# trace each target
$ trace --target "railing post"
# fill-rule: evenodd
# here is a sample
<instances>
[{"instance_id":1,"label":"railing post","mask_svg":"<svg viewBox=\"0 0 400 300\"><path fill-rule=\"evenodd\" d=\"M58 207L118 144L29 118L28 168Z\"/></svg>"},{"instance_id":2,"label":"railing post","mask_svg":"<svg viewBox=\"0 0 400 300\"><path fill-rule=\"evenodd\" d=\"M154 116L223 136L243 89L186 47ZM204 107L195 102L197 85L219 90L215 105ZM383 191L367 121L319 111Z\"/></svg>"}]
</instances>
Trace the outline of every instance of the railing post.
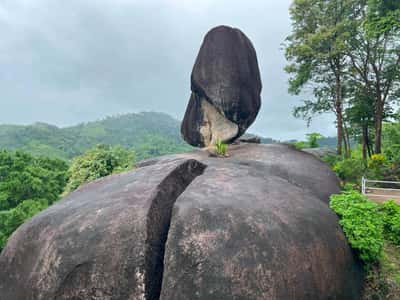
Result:
<instances>
[{"instance_id":1,"label":"railing post","mask_svg":"<svg viewBox=\"0 0 400 300\"><path fill-rule=\"evenodd\" d=\"M364 176L363 176L361 180L362 181L361 184L362 194L365 195L365 193L366 185L365 187L366 184Z\"/></svg>"}]
</instances>

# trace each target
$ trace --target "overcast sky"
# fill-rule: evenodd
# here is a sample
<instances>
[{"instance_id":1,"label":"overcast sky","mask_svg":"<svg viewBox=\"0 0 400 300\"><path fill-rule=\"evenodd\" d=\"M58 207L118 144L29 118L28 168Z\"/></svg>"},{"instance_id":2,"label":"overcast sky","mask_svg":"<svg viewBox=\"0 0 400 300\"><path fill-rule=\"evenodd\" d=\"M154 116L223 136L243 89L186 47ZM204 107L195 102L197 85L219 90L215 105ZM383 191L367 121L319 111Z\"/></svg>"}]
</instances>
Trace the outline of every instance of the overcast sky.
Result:
<instances>
[{"instance_id":1,"label":"overcast sky","mask_svg":"<svg viewBox=\"0 0 400 300\"><path fill-rule=\"evenodd\" d=\"M302 138L306 132L316 131L329 135L335 135L335 129L330 116L322 116L314 121L311 128L307 128L304 121L294 119L291 113L294 106L302 100L287 94L287 77L283 70L285 62L281 44L290 31L290 22L288 11L291 0L87 0L0 0L0 123L28 124L38 121L64 126L97 119L120 113L147 111L159 111L168 113L178 119L182 118L190 93L190 73L204 35L212 27L223 24L239 28L251 39L257 51L263 83L262 108L255 123L249 131L278 139Z\"/></svg>"}]
</instances>

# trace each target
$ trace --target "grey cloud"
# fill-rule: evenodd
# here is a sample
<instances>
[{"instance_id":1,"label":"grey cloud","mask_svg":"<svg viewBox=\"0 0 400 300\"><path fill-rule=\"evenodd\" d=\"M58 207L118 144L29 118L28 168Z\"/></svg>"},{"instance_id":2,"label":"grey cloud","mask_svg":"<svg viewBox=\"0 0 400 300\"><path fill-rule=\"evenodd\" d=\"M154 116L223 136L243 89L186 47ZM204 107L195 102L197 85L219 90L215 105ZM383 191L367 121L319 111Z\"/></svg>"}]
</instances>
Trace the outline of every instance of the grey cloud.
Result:
<instances>
[{"instance_id":1,"label":"grey cloud","mask_svg":"<svg viewBox=\"0 0 400 300\"><path fill-rule=\"evenodd\" d=\"M287 95L287 77L283 70L285 63L281 44L290 30L288 10L291 0L256 0L252 1L222 0L197 1L193 0L93 0L89 1L79 0L60 1L48 0L7 0L0 3L0 113L0 123L27 123L43 121L60 125L67 125L100 118L111 114L149 110L167 112L177 118L182 118L190 92L190 72L204 34L213 26L225 24L240 28L251 38L257 51L263 80L263 105L257 120L250 131L278 139L301 138L309 131L319 131L326 135L334 135L334 126L329 116L318 118L308 130L304 121L294 119L291 114L293 106L300 103L300 99Z\"/></svg>"}]
</instances>

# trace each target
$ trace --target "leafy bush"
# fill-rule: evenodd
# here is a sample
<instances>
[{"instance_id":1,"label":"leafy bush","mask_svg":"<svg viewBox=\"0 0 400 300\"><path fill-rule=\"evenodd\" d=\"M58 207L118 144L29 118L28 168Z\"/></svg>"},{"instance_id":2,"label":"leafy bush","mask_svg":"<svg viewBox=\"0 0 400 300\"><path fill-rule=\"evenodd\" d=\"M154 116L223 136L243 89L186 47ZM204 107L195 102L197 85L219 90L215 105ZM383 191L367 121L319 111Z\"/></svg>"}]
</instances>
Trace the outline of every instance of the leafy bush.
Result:
<instances>
[{"instance_id":1,"label":"leafy bush","mask_svg":"<svg viewBox=\"0 0 400 300\"><path fill-rule=\"evenodd\" d=\"M306 133L306 137L307 141L295 141L290 143L295 146L295 148L299 149L300 150L306 148L316 148L320 147L319 143L318 142L319 140L324 138L321 134L315 132L307 134Z\"/></svg>"},{"instance_id":2,"label":"leafy bush","mask_svg":"<svg viewBox=\"0 0 400 300\"><path fill-rule=\"evenodd\" d=\"M383 154L373 154L368 162L368 166L367 175L372 178L377 179L383 179L385 178L385 174L387 174L388 164L386 158Z\"/></svg>"},{"instance_id":3,"label":"leafy bush","mask_svg":"<svg viewBox=\"0 0 400 300\"><path fill-rule=\"evenodd\" d=\"M351 183L355 183L359 184L362 176L365 174L366 168L364 163L362 159L354 158L348 158L350 159L345 159L337 161L332 168L342 181Z\"/></svg>"},{"instance_id":4,"label":"leafy bush","mask_svg":"<svg viewBox=\"0 0 400 300\"><path fill-rule=\"evenodd\" d=\"M218 155L225 156L226 154L227 148L227 144L223 143L219 138L216 142L215 147L216 147L216 151Z\"/></svg>"},{"instance_id":5,"label":"leafy bush","mask_svg":"<svg viewBox=\"0 0 400 300\"><path fill-rule=\"evenodd\" d=\"M326 154L321 157L322 160L326 163L332 168L336 165L335 164L339 162L342 158L342 157L336 154Z\"/></svg>"},{"instance_id":6,"label":"leafy bush","mask_svg":"<svg viewBox=\"0 0 400 300\"><path fill-rule=\"evenodd\" d=\"M308 147L308 144L306 142L302 141L299 141L291 143L293 144L295 148L301 150Z\"/></svg>"},{"instance_id":7,"label":"leafy bush","mask_svg":"<svg viewBox=\"0 0 400 300\"><path fill-rule=\"evenodd\" d=\"M21 203L16 207L10 210L4 211L0 211L0 250L3 249L6 243L9 236L22 224L36 214L48 207L48 202L43 199L41 200L26 200Z\"/></svg>"},{"instance_id":8,"label":"leafy bush","mask_svg":"<svg viewBox=\"0 0 400 300\"><path fill-rule=\"evenodd\" d=\"M320 134L315 132L314 133L310 133L306 135L307 137L308 147L311 148L317 148L319 147L318 140L324 137Z\"/></svg>"},{"instance_id":9,"label":"leafy bush","mask_svg":"<svg viewBox=\"0 0 400 300\"><path fill-rule=\"evenodd\" d=\"M69 179L65 189L65 193L71 192L83 184L108 175L130 169L134 164L134 152L120 147L114 147L107 145L99 145L84 153L84 154L73 159L72 163L68 171Z\"/></svg>"},{"instance_id":10,"label":"leafy bush","mask_svg":"<svg viewBox=\"0 0 400 300\"><path fill-rule=\"evenodd\" d=\"M395 244L400 246L400 206L393 201L388 201L381 205L380 210L384 224L384 230L385 238Z\"/></svg>"},{"instance_id":11,"label":"leafy bush","mask_svg":"<svg viewBox=\"0 0 400 300\"><path fill-rule=\"evenodd\" d=\"M358 254L361 259L366 263L373 263L379 261L384 244L383 229L384 231L383 221L379 211L379 205L369 201L359 193L355 191L351 191L340 194L331 196L330 207L340 216L340 224L351 246Z\"/></svg>"}]
</instances>

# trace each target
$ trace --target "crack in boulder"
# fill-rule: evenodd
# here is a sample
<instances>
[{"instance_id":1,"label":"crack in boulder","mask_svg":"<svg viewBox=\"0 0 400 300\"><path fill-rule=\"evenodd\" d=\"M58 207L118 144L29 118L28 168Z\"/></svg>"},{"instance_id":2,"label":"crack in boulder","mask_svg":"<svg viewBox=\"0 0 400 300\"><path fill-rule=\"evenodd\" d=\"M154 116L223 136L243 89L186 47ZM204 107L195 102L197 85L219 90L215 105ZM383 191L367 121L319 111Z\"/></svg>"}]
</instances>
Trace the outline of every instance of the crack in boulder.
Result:
<instances>
[{"instance_id":1,"label":"crack in boulder","mask_svg":"<svg viewBox=\"0 0 400 300\"><path fill-rule=\"evenodd\" d=\"M171 221L172 210L175 202L179 196L190 184L193 180L204 172L206 165L192 159L180 165L175 169L159 184L147 215L147 237L145 245L145 296L146 300L158 300L160 296L162 283L164 263L165 246Z\"/></svg>"}]
</instances>

